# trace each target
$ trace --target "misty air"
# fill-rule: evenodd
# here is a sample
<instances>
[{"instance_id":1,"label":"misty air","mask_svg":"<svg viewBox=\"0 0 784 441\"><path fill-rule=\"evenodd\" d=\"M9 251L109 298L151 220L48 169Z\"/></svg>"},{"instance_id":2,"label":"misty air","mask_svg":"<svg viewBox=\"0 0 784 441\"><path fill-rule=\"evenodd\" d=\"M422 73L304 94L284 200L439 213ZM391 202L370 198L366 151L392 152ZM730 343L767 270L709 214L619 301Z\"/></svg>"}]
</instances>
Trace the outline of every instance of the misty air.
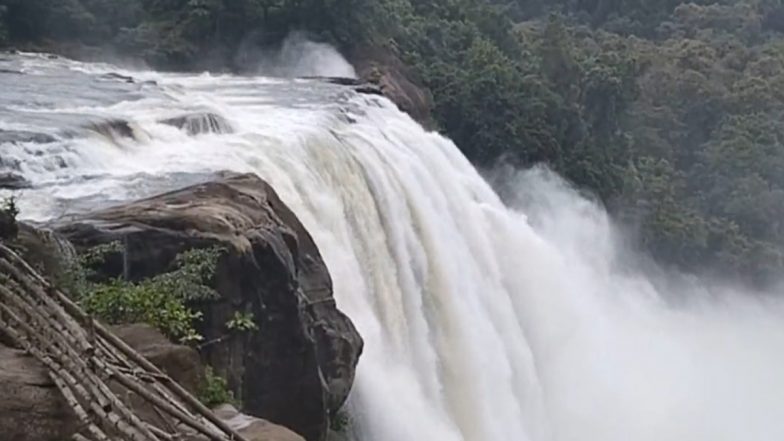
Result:
<instances>
[{"instance_id":1,"label":"misty air","mask_svg":"<svg viewBox=\"0 0 784 441\"><path fill-rule=\"evenodd\" d=\"M780 441L784 435L784 9L780 0L671 1L457 0L0 0L0 441Z\"/></svg>"}]
</instances>

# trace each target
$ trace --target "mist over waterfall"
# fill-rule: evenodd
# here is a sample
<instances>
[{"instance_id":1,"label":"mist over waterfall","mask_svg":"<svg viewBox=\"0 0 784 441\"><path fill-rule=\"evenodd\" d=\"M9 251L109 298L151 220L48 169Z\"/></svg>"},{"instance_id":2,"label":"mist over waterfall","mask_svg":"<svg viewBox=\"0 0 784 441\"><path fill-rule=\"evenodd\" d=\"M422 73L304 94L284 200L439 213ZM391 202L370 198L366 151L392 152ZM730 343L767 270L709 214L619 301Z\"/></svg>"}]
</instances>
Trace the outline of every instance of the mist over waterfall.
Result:
<instances>
[{"instance_id":1,"label":"mist over waterfall","mask_svg":"<svg viewBox=\"0 0 784 441\"><path fill-rule=\"evenodd\" d=\"M330 45L309 40L305 34L300 32L292 32L277 47L260 49L252 45L243 45L234 61L245 69L258 75L287 78L306 77L331 77L356 78L356 73L352 65L346 61L338 51Z\"/></svg>"},{"instance_id":2,"label":"mist over waterfall","mask_svg":"<svg viewBox=\"0 0 784 441\"><path fill-rule=\"evenodd\" d=\"M366 342L349 405L351 437L357 441L735 441L784 439L784 305L778 297L648 270L632 264L631 252L605 212L545 168L505 174L503 185L514 196L507 207L450 140L425 130L383 97L362 95L346 87L314 81L248 77L127 72L114 67L22 54L0 64L23 74L25 82L0 78L5 89L0 99L0 133L16 134L13 142L0 139L1 170L21 174L32 186L18 194L23 217L39 221L146 196L204 180L221 171L254 172L269 182L312 234L332 274L338 305L354 322ZM171 117L206 114L192 130L171 124ZM112 137L89 127L117 120Z\"/></svg>"}]
</instances>

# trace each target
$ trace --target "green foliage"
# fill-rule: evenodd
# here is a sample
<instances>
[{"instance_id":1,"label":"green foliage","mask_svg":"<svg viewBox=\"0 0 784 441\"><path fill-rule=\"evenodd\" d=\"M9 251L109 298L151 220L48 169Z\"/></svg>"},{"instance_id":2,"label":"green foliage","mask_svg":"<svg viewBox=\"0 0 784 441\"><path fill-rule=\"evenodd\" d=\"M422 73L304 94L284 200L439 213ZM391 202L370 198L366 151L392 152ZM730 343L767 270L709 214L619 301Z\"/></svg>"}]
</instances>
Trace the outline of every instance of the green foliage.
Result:
<instances>
[{"instance_id":1,"label":"green foliage","mask_svg":"<svg viewBox=\"0 0 784 441\"><path fill-rule=\"evenodd\" d=\"M103 263L109 254L120 253L124 253L124 246L118 241L106 243L95 246L85 251L78 256L80 265L85 268L92 268Z\"/></svg>"},{"instance_id":2,"label":"green foliage","mask_svg":"<svg viewBox=\"0 0 784 441\"><path fill-rule=\"evenodd\" d=\"M221 251L215 248L189 250L176 257L174 270L139 282L129 282L118 278L107 281L94 282L90 281L92 274L90 269L103 261L103 255L121 250L116 243L90 249L81 258L81 264L76 275L71 278L76 287L70 291L75 293L79 302L87 312L109 323L128 323L143 322L154 326L170 337L184 342L197 341L203 339L194 328L194 323L201 319L201 313L194 310L188 305L194 301L214 298L216 294L209 284Z\"/></svg>"},{"instance_id":3,"label":"green foliage","mask_svg":"<svg viewBox=\"0 0 784 441\"><path fill-rule=\"evenodd\" d=\"M212 368L208 366L205 370L205 380L198 395L198 399L206 406L210 408L227 403L236 403L233 393L229 389L226 379L216 374Z\"/></svg>"},{"instance_id":4,"label":"green foliage","mask_svg":"<svg viewBox=\"0 0 784 441\"><path fill-rule=\"evenodd\" d=\"M255 323L253 314L249 312L244 312L236 311L233 317L226 324L228 329L234 331L240 332L244 332L255 331L259 329L257 324Z\"/></svg>"},{"instance_id":5,"label":"green foliage","mask_svg":"<svg viewBox=\"0 0 784 441\"><path fill-rule=\"evenodd\" d=\"M619 207L639 206L648 202L647 210L638 210L648 247L662 260L688 267L708 266L764 281L781 271L784 240L777 221L784 206L784 189L780 169L784 153L782 142L784 101L778 85L784 81L780 68L783 62L779 39L772 36L749 44L748 26L738 22L734 28L725 27L732 17L716 18L724 9L711 7L711 19L691 20L695 39L670 39L662 42L612 38L624 42L646 68L637 79L640 95L633 103L624 126L633 141L632 154L638 167L634 171L642 185L624 187ZM663 168L639 167L642 162L666 164L667 173L662 173ZM690 5L689 14L696 14L706 8ZM681 19L687 14L679 7Z\"/></svg>"},{"instance_id":6,"label":"green foliage","mask_svg":"<svg viewBox=\"0 0 784 441\"><path fill-rule=\"evenodd\" d=\"M0 41L4 25L10 40L70 39L86 43L109 42L158 66L188 68L218 50L228 65L242 43L270 44L281 40L290 30L303 30L350 53L354 48L382 47L400 57L434 98L433 116L440 130L453 139L472 162L489 168L502 161L525 167L542 161L578 185L597 193L612 211L639 224L643 243L658 259L691 269L705 266L762 280L784 269L784 229L780 225L784 203L784 140L784 2L775 0L431 0L0 0Z\"/></svg>"},{"instance_id":7,"label":"green foliage","mask_svg":"<svg viewBox=\"0 0 784 441\"><path fill-rule=\"evenodd\" d=\"M19 228L17 222L17 218L19 211L16 202L16 198L12 196L4 199L0 203L0 240L6 241L10 241L16 238L19 231Z\"/></svg>"},{"instance_id":8,"label":"green foliage","mask_svg":"<svg viewBox=\"0 0 784 441\"><path fill-rule=\"evenodd\" d=\"M396 46L431 91L435 100L434 116L441 127L474 163L487 166L506 161L525 166L543 161L580 186L596 192L613 212L640 225L642 242L659 260L692 269L709 267L763 281L784 270L784 230L779 226L783 208L784 102L784 4L776 0L757 2L743 0L682 2L677 0L517 1L494 1L497 10L478 1L456 1L413 5L414 19L401 19L402 32L391 36ZM508 17L518 22L511 28Z\"/></svg>"},{"instance_id":9,"label":"green foliage","mask_svg":"<svg viewBox=\"0 0 784 441\"><path fill-rule=\"evenodd\" d=\"M95 285L79 301L87 312L100 318L110 323L122 323L143 322L153 325L171 337L177 338L184 342L202 339L193 327L193 322L201 318L201 314L190 310L185 304L183 300L174 296L169 291L154 280L138 283L129 283L118 280Z\"/></svg>"},{"instance_id":10,"label":"green foliage","mask_svg":"<svg viewBox=\"0 0 784 441\"><path fill-rule=\"evenodd\" d=\"M192 249L180 254L176 257L174 270L155 277L151 281L174 296L184 301L209 300L217 298L217 293L209 284L215 272L218 261L223 252L221 248L211 247L212 248Z\"/></svg>"}]
</instances>

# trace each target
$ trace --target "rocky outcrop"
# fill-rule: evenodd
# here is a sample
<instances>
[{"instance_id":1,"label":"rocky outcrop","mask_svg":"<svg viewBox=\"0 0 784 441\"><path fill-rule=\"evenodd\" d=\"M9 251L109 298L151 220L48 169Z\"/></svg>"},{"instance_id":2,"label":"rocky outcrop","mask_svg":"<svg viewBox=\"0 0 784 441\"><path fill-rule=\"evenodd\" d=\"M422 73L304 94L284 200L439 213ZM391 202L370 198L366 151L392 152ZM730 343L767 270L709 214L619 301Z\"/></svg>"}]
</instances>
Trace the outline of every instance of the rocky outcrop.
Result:
<instances>
[{"instance_id":1,"label":"rocky outcrop","mask_svg":"<svg viewBox=\"0 0 784 441\"><path fill-rule=\"evenodd\" d=\"M76 418L70 411L59 391L49 377L47 371L32 357L19 350L0 345L0 439L18 441L63 441L76 431Z\"/></svg>"},{"instance_id":2,"label":"rocky outcrop","mask_svg":"<svg viewBox=\"0 0 784 441\"><path fill-rule=\"evenodd\" d=\"M102 121L88 124L85 128L109 139L117 140L115 139L127 138L136 139L136 135L133 127L129 121L117 119Z\"/></svg>"},{"instance_id":3,"label":"rocky outcrop","mask_svg":"<svg viewBox=\"0 0 784 441\"><path fill-rule=\"evenodd\" d=\"M51 281L58 283L69 269L70 264L76 259L76 252L67 240L53 231L23 222L18 222L18 233L14 242L13 246L25 261L40 273L45 275Z\"/></svg>"},{"instance_id":4,"label":"rocky outcrop","mask_svg":"<svg viewBox=\"0 0 784 441\"><path fill-rule=\"evenodd\" d=\"M245 412L291 428L310 441L322 441L328 432L330 419L346 399L353 382L354 370L362 349L362 341L349 319L338 310L333 299L331 278L311 236L268 184L254 175L227 175L222 179L102 211L59 225L57 229L76 246L83 248L120 240L126 245L125 255L108 259L103 270L109 277L125 273L134 280L166 271L177 254L187 249L217 245L226 250L216 269L215 283L220 299L203 307L204 318L200 329L206 341L201 350L203 356L229 383ZM259 330L242 333L231 332L226 325L238 311L251 313Z\"/></svg>"},{"instance_id":5,"label":"rocky outcrop","mask_svg":"<svg viewBox=\"0 0 784 441\"><path fill-rule=\"evenodd\" d=\"M425 127L429 128L433 126L432 116L433 100L429 91L417 82L409 69L392 50L376 46L361 46L354 49L350 55L351 60L359 77L368 82L378 85L381 92L401 109Z\"/></svg>"},{"instance_id":6,"label":"rocky outcrop","mask_svg":"<svg viewBox=\"0 0 784 441\"><path fill-rule=\"evenodd\" d=\"M48 375L48 371L33 357L21 351L0 344L0 439L18 441L61 441L69 438L81 427L79 422ZM194 394L203 380L204 368L195 349L172 343L156 330L142 323L112 327L112 331L172 378ZM224 404L214 409L215 414L249 441L304 441L303 438L286 428L261 419L242 414L230 404ZM160 415L151 408L147 402L135 396L127 396L134 411L146 421L159 422ZM184 441L209 441L200 436L193 435Z\"/></svg>"},{"instance_id":7,"label":"rocky outcrop","mask_svg":"<svg viewBox=\"0 0 784 441\"><path fill-rule=\"evenodd\" d=\"M0 439L19 441L61 441L69 438L78 430L80 423L48 375L48 370L33 357L19 350L0 344L0 435ZM162 334L146 325L126 325L112 328L113 332L191 392L195 392L202 380L203 368L198 355L192 348L170 343ZM158 417L146 401L131 398L132 407L149 422Z\"/></svg>"},{"instance_id":8,"label":"rocky outcrop","mask_svg":"<svg viewBox=\"0 0 784 441\"><path fill-rule=\"evenodd\" d=\"M0 242L8 243L28 264L41 274L45 274L48 279L58 283L65 270L64 267L73 256L73 249L67 241L48 230L38 228L23 222L17 222L16 217L11 217L6 213L0 212ZM13 346L13 340L0 329L0 344Z\"/></svg>"},{"instance_id":9,"label":"rocky outcrop","mask_svg":"<svg viewBox=\"0 0 784 441\"><path fill-rule=\"evenodd\" d=\"M224 404L212 410L217 416L249 441L305 441L302 437L291 431L283 427L271 423L267 421L240 413L233 405L228 404Z\"/></svg>"},{"instance_id":10,"label":"rocky outcrop","mask_svg":"<svg viewBox=\"0 0 784 441\"><path fill-rule=\"evenodd\" d=\"M192 394L197 395L204 381L204 369L197 351L191 347L175 344L169 341L161 332L146 324L130 324L111 327L112 332L132 347L140 354L176 381Z\"/></svg>"}]
</instances>

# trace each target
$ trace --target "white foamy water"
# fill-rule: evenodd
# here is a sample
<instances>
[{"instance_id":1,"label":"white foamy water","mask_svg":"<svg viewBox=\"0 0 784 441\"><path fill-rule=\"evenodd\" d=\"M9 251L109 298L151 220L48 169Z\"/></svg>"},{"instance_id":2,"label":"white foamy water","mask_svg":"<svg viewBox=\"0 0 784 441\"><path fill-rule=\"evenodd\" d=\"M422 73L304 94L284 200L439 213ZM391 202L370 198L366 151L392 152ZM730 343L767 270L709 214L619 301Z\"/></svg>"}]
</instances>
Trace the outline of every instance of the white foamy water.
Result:
<instances>
[{"instance_id":1,"label":"white foamy water","mask_svg":"<svg viewBox=\"0 0 784 441\"><path fill-rule=\"evenodd\" d=\"M148 195L204 179L217 170L253 172L269 181L312 233L332 274L338 304L354 321L366 342L350 404L354 439L361 441L737 441L784 440L784 305L774 297L756 296L741 290L710 288L698 281L665 283L631 267L606 213L540 169L511 176L507 184L520 193L516 206L508 209L450 141L424 130L382 97L357 95L349 89L317 82L201 75L167 75L151 72L132 73L134 84L100 76L115 68L28 56L6 62L28 74L1 77L0 130L29 130L53 135L52 142L7 142L0 145L2 167L24 175L35 187L20 194L23 216L38 220ZM193 135L157 121L194 112L219 114L231 127L231 133ZM78 129L83 123L108 119L129 120L134 138L108 137Z\"/></svg>"}]
</instances>

